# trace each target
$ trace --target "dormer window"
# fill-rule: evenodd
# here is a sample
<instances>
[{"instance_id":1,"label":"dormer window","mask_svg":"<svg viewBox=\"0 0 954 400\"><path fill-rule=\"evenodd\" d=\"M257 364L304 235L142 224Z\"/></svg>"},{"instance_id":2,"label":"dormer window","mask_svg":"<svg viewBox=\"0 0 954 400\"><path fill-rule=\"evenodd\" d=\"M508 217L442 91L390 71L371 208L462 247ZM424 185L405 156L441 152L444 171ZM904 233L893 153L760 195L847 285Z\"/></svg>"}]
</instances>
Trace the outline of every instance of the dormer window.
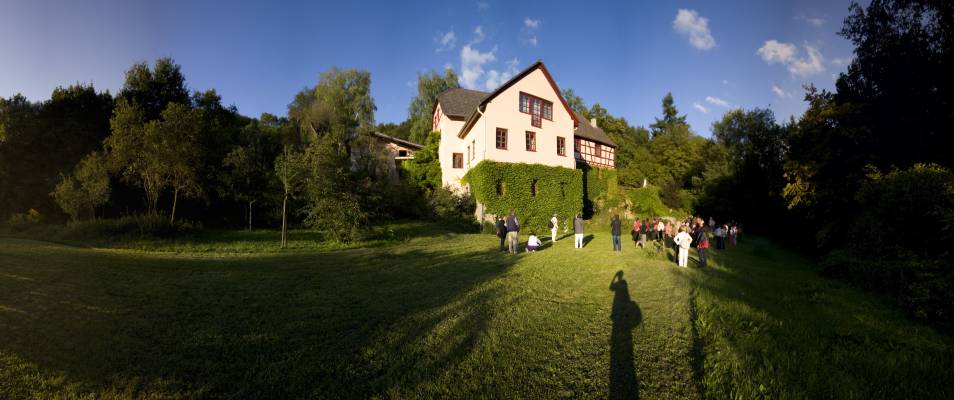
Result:
<instances>
[{"instance_id":1,"label":"dormer window","mask_svg":"<svg viewBox=\"0 0 954 400\"><path fill-rule=\"evenodd\" d=\"M546 119L552 121L552 110L553 106L552 102L547 101L537 97L524 93L520 93L520 100L519 109L521 113L531 114L531 125L535 127L542 127L542 119Z\"/></svg>"}]
</instances>

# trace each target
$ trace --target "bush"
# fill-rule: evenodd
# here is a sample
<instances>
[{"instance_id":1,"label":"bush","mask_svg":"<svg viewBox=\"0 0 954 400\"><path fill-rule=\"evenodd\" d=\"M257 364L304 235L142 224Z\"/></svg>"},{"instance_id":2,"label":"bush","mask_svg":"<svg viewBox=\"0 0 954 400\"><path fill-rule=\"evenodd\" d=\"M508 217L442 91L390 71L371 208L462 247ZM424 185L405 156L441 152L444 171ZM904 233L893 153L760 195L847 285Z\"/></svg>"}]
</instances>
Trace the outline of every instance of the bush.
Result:
<instances>
[{"instance_id":1,"label":"bush","mask_svg":"<svg viewBox=\"0 0 954 400\"><path fill-rule=\"evenodd\" d=\"M476 222L474 216L476 205L474 199L470 194L466 194L459 196L449 189L444 188L440 188L432 191L427 197L427 204L433 216L440 220L464 226L473 226Z\"/></svg>"},{"instance_id":2,"label":"bush","mask_svg":"<svg viewBox=\"0 0 954 400\"><path fill-rule=\"evenodd\" d=\"M194 233L201 230L201 225L183 221L170 222L168 216L158 215L138 215L126 216L114 219L87 220L68 224L62 234L62 239L87 240L92 239L115 240L131 240L171 238Z\"/></svg>"},{"instance_id":3,"label":"bush","mask_svg":"<svg viewBox=\"0 0 954 400\"><path fill-rule=\"evenodd\" d=\"M649 187L633 189L625 191L627 207L638 217L651 217L669 215L669 210L661 200L658 188L650 186Z\"/></svg>"},{"instance_id":4,"label":"bush","mask_svg":"<svg viewBox=\"0 0 954 400\"><path fill-rule=\"evenodd\" d=\"M583 213L585 218L589 218L603 208L605 204L615 201L618 190L618 174L616 170L596 168L592 168L583 164L580 169L582 172L582 177L584 184Z\"/></svg>"},{"instance_id":5,"label":"bush","mask_svg":"<svg viewBox=\"0 0 954 400\"><path fill-rule=\"evenodd\" d=\"M847 249L831 252L823 262L824 274L848 281L859 287L893 295L908 313L948 331L954 331L954 297L951 293L954 286L954 268L949 261L954 244L954 174L939 165L918 164L903 170L895 170L887 174L872 170L856 195L857 215L849 228L849 240Z\"/></svg>"},{"instance_id":6,"label":"bush","mask_svg":"<svg viewBox=\"0 0 954 400\"><path fill-rule=\"evenodd\" d=\"M35 209L30 208L26 213L17 213L11 216L8 221L7 224L8 229L12 232L20 232L38 225L43 221L42 215Z\"/></svg>"},{"instance_id":7,"label":"bush","mask_svg":"<svg viewBox=\"0 0 954 400\"><path fill-rule=\"evenodd\" d=\"M505 215L514 209L525 229L543 231L547 230L547 223L553 214L557 214L559 220L566 222L571 221L573 216L581 212L583 203L582 175L581 170L532 164L501 163L489 161L482 161L464 176L462 183L469 184L475 200L483 205L485 214Z\"/></svg>"}]
</instances>

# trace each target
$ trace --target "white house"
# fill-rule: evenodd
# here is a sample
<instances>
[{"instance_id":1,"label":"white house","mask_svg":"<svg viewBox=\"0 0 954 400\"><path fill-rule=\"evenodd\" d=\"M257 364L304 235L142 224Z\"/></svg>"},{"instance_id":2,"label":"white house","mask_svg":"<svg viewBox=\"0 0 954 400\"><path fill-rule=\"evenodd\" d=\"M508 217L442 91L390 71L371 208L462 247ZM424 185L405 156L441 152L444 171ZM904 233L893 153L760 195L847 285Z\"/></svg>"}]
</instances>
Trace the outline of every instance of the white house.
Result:
<instances>
[{"instance_id":1,"label":"white house","mask_svg":"<svg viewBox=\"0 0 954 400\"><path fill-rule=\"evenodd\" d=\"M503 162L537 164L575 168L581 163L598 168L614 168L615 144L596 124L595 120L587 121L570 109L542 61L537 61L491 93L464 89L450 89L438 95L433 114L433 130L441 132L439 153L443 185L456 190L463 190L460 180L468 170L484 160Z\"/></svg>"}]
</instances>

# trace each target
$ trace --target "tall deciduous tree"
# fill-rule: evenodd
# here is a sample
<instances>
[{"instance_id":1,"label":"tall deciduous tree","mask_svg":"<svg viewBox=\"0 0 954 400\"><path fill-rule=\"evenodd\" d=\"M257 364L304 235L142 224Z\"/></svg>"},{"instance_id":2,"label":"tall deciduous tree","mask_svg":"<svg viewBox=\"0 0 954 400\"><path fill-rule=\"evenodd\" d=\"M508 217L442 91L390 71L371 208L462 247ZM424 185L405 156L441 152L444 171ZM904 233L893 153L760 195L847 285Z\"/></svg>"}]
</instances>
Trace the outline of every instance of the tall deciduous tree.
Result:
<instances>
[{"instance_id":1,"label":"tall deciduous tree","mask_svg":"<svg viewBox=\"0 0 954 400\"><path fill-rule=\"evenodd\" d=\"M194 197L202 195L203 189L200 184L198 168L200 158L199 135L199 114L184 104L174 103L169 103L161 115L162 119L158 121L150 121L146 128L146 135L149 140L154 140L158 153L163 160L160 165L164 179L173 192L173 200L170 215L170 221L174 221L179 197Z\"/></svg>"},{"instance_id":2,"label":"tall deciduous tree","mask_svg":"<svg viewBox=\"0 0 954 400\"><path fill-rule=\"evenodd\" d=\"M159 58L152 68L145 62L136 63L127 71L124 85L116 97L137 103L142 109L146 120L157 119L169 103L189 104L189 92L186 86L184 77L181 71L181 67L170 58Z\"/></svg>"},{"instance_id":3,"label":"tall deciduous tree","mask_svg":"<svg viewBox=\"0 0 954 400\"><path fill-rule=\"evenodd\" d=\"M459 88L459 78L453 69L447 68L442 75L432 71L428 73L418 75L417 89L419 93L412 99L408 108L409 118L411 125L409 140L416 143L423 143L432 129L432 118L437 96L441 93L452 88Z\"/></svg>"}]
</instances>

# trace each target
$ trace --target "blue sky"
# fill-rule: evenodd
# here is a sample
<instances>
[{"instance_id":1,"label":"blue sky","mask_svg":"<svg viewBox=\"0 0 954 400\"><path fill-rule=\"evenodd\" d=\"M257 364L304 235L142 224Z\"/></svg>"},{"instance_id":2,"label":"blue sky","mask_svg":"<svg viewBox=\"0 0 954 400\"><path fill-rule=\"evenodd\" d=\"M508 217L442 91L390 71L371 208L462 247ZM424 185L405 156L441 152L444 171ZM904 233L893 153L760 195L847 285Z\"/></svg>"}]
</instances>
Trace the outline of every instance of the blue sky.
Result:
<instances>
[{"instance_id":1,"label":"blue sky","mask_svg":"<svg viewBox=\"0 0 954 400\"><path fill-rule=\"evenodd\" d=\"M47 99L53 88L77 82L92 83L99 89L115 92L121 87L125 71L133 63L171 55L181 66L192 90L216 89L226 104L235 104L242 113L254 117L265 111L282 116L297 90L315 83L319 73L333 66L370 70L379 123L405 120L417 73L451 66L465 77L463 84L485 91L538 59L543 59L561 88L571 87L589 104L599 102L613 114L627 118L633 125L647 125L661 113L660 100L669 90L697 133L709 136L710 124L731 107L771 107L780 121L804 111L802 83L830 89L852 55L852 45L837 34L850 4L849 0L808 1L700 1L522 2L489 0L353 2L71 1L0 0L0 97L21 93L33 100Z\"/></svg>"}]
</instances>

